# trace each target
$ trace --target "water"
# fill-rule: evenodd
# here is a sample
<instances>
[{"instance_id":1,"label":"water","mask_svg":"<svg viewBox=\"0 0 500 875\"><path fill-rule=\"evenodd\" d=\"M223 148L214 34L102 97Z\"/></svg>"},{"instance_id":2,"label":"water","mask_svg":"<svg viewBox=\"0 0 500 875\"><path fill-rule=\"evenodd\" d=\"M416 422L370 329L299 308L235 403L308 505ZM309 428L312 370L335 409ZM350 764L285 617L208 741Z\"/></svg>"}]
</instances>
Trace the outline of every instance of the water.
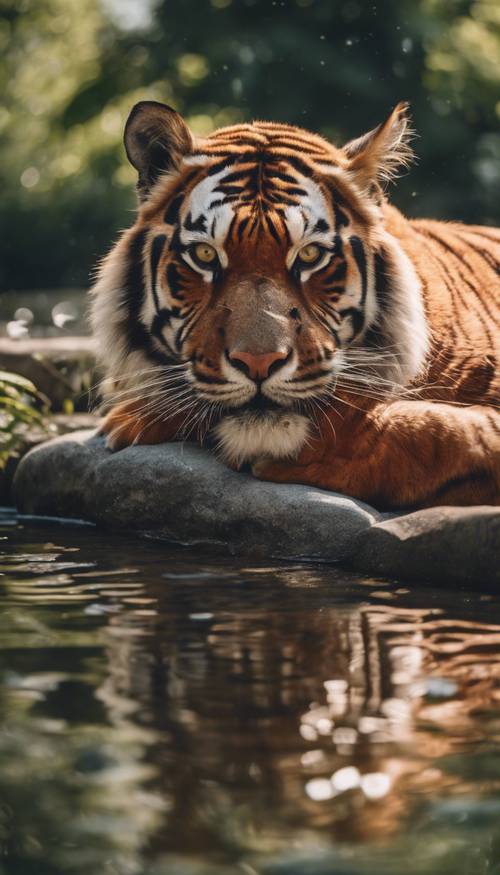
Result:
<instances>
[{"instance_id":1,"label":"water","mask_svg":"<svg viewBox=\"0 0 500 875\"><path fill-rule=\"evenodd\" d=\"M0 875L199 875L314 875L498 875L500 871L500 695L499 690L500 604L496 594L424 587L364 579L325 566L245 565L162 545L97 533L93 528L43 527L5 517L1 522L0 701Z\"/></svg>"}]
</instances>

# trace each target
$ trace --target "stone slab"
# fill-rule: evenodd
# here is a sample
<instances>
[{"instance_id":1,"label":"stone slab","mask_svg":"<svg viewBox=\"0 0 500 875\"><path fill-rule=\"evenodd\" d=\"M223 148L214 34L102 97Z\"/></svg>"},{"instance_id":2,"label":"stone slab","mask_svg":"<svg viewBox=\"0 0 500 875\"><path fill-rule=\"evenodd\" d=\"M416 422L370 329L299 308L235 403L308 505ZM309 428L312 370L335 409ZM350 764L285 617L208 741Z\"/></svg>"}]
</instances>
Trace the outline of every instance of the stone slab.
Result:
<instances>
[{"instance_id":1,"label":"stone slab","mask_svg":"<svg viewBox=\"0 0 500 875\"><path fill-rule=\"evenodd\" d=\"M220 545L234 553L285 558L337 561L348 556L357 535L381 518L378 513L360 502L321 490L298 485L280 485L260 482L251 476L231 471L206 450L191 444L171 444L130 447L117 453L106 450L104 439L85 431L58 438L32 450L20 463L14 482L14 496L19 510L24 513L55 515L87 519L115 530L128 531L187 544Z\"/></svg>"},{"instance_id":2,"label":"stone slab","mask_svg":"<svg viewBox=\"0 0 500 875\"><path fill-rule=\"evenodd\" d=\"M369 573L420 581L430 580L434 583L473 585L482 590L500 586L500 508L488 506L471 507L434 507L376 523L358 539L358 545L354 553L353 565L361 570Z\"/></svg>"},{"instance_id":3,"label":"stone slab","mask_svg":"<svg viewBox=\"0 0 500 875\"><path fill-rule=\"evenodd\" d=\"M364 574L442 585L468 585L483 590L500 585L500 507L456 508L434 508L389 517L362 503L341 495L306 486L264 483L247 474L231 471L206 450L192 444L172 444L130 447L115 454L106 449L104 439L88 430L54 439L30 451L19 464L12 489L19 512L88 520L110 529L190 545L216 545L236 555L349 563Z\"/></svg>"}]
</instances>

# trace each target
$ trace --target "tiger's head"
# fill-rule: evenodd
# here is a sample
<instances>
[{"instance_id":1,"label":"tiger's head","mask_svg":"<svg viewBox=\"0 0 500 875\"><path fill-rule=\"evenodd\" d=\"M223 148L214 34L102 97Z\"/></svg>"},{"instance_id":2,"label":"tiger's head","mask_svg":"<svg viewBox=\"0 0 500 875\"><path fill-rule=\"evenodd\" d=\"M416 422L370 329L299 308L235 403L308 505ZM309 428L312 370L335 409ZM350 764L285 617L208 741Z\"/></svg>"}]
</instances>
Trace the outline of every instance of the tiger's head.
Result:
<instances>
[{"instance_id":1,"label":"tiger's head","mask_svg":"<svg viewBox=\"0 0 500 875\"><path fill-rule=\"evenodd\" d=\"M150 399L165 418L186 409L186 423L210 429L227 459L238 464L265 454L277 457L296 454L307 439L316 408L331 404L337 386L355 392L366 376L383 394L411 381L422 365L426 346L425 324L417 275L394 235L387 232L382 184L410 159L406 105L400 104L378 128L338 149L317 135L290 125L258 122L224 128L203 139L194 136L176 110L148 100L134 106L125 129L125 151L138 173L140 204L136 225L125 234L104 261L94 291L93 324L107 373L122 389Z\"/></svg>"}]
</instances>

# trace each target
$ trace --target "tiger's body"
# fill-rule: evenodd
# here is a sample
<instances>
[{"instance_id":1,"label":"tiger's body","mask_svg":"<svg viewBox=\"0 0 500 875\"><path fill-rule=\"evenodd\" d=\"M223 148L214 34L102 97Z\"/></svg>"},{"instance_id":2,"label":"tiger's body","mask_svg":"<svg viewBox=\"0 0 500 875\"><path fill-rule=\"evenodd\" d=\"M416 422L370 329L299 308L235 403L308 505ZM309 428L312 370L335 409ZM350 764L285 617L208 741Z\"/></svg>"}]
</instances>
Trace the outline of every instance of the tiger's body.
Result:
<instances>
[{"instance_id":1,"label":"tiger's body","mask_svg":"<svg viewBox=\"0 0 500 875\"><path fill-rule=\"evenodd\" d=\"M276 481L312 484L358 497L383 508L445 504L500 503L500 306L500 230L429 221L409 221L385 200L380 184L409 159L407 118L402 105L378 129L338 150L318 136L287 125L256 123L226 128L197 143L178 114L160 104L142 103L131 114L125 136L128 155L139 172L139 188L143 201L136 222L104 260L94 292L94 328L115 404L102 425L111 448L186 438L208 440L235 468L250 462L256 476Z\"/></svg>"}]
</instances>

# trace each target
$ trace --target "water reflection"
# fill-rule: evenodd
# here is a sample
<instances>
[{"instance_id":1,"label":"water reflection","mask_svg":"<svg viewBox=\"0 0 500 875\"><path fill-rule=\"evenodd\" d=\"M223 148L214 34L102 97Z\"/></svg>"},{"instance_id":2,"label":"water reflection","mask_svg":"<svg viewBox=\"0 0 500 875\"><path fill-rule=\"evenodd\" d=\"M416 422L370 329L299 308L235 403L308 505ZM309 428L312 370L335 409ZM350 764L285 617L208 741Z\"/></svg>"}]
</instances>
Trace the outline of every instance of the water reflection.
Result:
<instances>
[{"instance_id":1,"label":"water reflection","mask_svg":"<svg viewBox=\"0 0 500 875\"><path fill-rule=\"evenodd\" d=\"M227 561L192 558L188 553L88 532L6 527L3 531L0 630L2 667L0 757L0 809L1 873L122 873L213 872L347 872L470 873L500 871L500 842L499 674L500 608L497 596L412 587L362 580L332 569L295 566L237 568Z\"/></svg>"}]
</instances>

